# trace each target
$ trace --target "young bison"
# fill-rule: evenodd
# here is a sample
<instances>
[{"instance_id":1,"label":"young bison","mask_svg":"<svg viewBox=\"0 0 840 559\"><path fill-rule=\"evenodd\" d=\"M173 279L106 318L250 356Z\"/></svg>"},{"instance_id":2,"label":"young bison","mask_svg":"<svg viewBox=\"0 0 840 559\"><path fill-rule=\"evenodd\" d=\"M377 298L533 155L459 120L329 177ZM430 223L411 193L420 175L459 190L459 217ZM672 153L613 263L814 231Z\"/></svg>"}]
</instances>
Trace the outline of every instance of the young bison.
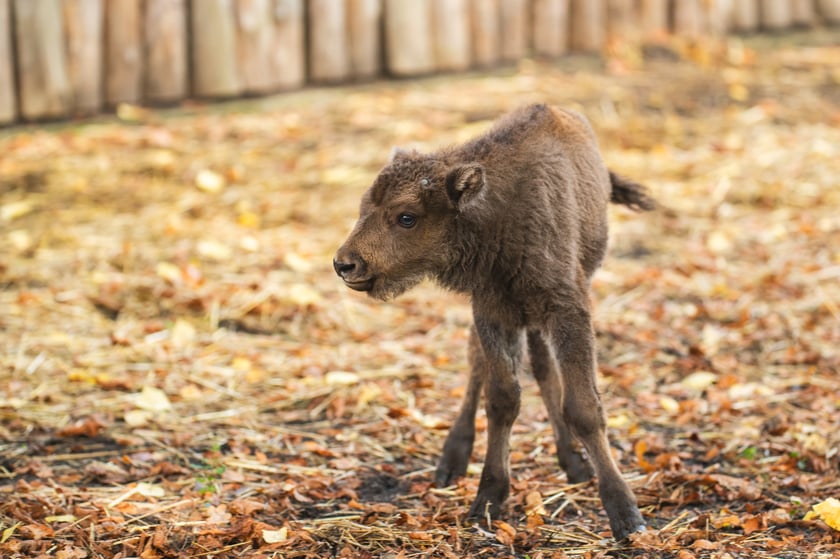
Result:
<instances>
[{"instance_id":1,"label":"young bison","mask_svg":"<svg viewBox=\"0 0 840 559\"><path fill-rule=\"evenodd\" d=\"M471 295L474 323L469 344L470 378L460 413L447 437L434 480L442 487L465 474L474 442L475 419L480 393L485 392L489 442L477 495L469 513L471 517L496 516L509 493L509 437L520 408L520 388L517 376L523 361L523 345L527 344L533 371L552 424L560 464L572 482L586 481L597 473L600 495L616 540L645 527L633 495L612 458L605 430L605 418L596 385L595 345L588 294L591 277L603 259L607 243L607 201L637 209L652 210L654 203L641 186L609 173L600 156L595 136L587 121L578 114L545 105L534 105L505 116L486 134L462 146L448 148L431 154L398 151L362 198L359 221L333 261L336 272L349 287L383 300L395 297L428 277L447 288Z\"/></svg>"}]
</instances>

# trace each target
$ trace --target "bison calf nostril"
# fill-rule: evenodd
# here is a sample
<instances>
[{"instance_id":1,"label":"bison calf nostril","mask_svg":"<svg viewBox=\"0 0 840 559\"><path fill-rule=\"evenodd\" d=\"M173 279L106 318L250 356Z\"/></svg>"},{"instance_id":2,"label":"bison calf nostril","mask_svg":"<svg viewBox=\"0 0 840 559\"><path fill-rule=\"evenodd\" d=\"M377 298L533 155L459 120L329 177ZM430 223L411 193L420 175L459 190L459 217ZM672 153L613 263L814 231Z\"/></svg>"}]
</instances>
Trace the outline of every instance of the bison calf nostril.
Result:
<instances>
[{"instance_id":1,"label":"bison calf nostril","mask_svg":"<svg viewBox=\"0 0 840 559\"><path fill-rule=\"evenodd\" d=\"M339 262L341 261L334 260L333 262L336 273L341 277L345 277L345 274L348 274L354 271L356 267L356 263Z\"/></svg>"}]
</instances>

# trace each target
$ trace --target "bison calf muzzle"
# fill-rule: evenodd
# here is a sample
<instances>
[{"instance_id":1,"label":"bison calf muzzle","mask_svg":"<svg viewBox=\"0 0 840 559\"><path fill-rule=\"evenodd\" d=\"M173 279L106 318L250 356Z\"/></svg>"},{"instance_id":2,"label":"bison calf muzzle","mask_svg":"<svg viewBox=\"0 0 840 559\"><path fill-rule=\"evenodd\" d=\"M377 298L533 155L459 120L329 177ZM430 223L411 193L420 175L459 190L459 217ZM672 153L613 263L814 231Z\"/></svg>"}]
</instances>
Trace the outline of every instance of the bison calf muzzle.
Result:
<instances>
[{"instance_id":1,"label":"bison calf muzzle","mask_svg":"<svg viewBox=\"0 0 840 559\"><path fill-rule=\"evenodd\" d=\"M578 114L546 105L533 105L514 112L501 119L489 132L463 145L428 154L397 151L362 198L359 220L334 259L334 268L347 286L382 300L393 298L428 277L445 287L471 296L474 319L469 345L470 378L461 409L447 437L434 478L443 487L466 473L475 435L475 418L482 391L486 401L488 444L482 475L470 517L497 516L510 490L509 447L511 428L521 406L518 376L526 350L551 421L560 465L573 483L587 480L597 474L599 491L614 536L619 540L645 527L633 495L612 458L605 428L605 417L596 385L595 343L588 295L591 278L603 259L607 244L607 205L609 201L642 211L655 206L643 187L609 172L601 158L596 139L587 121Z\"/></svg>"}]
</instances>

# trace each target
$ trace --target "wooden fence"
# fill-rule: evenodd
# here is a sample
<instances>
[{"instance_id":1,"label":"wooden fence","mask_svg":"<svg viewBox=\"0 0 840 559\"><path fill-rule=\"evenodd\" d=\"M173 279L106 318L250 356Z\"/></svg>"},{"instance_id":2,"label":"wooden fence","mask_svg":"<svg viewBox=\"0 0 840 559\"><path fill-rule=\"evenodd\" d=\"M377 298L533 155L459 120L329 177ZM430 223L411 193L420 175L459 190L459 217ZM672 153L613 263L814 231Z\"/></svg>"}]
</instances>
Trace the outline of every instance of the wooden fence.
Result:
<instances>
[{"instance_id":1,"label":"wooden fence","mask_svg":"<svg viewBox=\"0 0 840 559\"><path fill-rule=\"evenodd\" d=\"M167 104L190 98L213 99L266 94L304 86L308 83L338 83L384 76L401 77L490 66L532 55L556 57L570 51L600 51L608 41L617 38L641 41L671 33L694 36L840 23L840 0L0 0L0 124L91 115L120 103Z\"/></svg>"}]
</instances>

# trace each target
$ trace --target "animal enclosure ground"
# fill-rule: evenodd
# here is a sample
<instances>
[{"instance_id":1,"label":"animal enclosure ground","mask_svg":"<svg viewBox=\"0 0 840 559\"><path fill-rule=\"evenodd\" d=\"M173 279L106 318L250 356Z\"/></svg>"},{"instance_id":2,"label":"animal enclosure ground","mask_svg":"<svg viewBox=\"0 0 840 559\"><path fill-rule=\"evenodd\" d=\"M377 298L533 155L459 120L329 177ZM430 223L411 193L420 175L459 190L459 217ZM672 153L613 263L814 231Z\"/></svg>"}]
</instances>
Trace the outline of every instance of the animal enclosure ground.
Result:
<instances>
[{"instance_id":1,"label":"animal enclosure ground","mask_svg":"<svg viewBox=\"0 0 840 559\"><path fill-rule=\"evenodd\" d=\"M247 103L164 112L121 106L117 120L0 132L0 554L4 557L302 557L832 557L840 540L840 379L840 48L828 33L717 45L672 44L654 49L617 48L604 63L573 57L558 64L533 61L499 72L301 92ZM387 305L348 291L334 275L330 258L354 222L359 198L395 145L439 146L473 137L501 113L531 101L575 107L591 118L610 168L649 185L663 207L650 215L611 209L611 252L593 287L603 397L614 451L652 530L621 546L611 540L594 484L569 485L556 465L550 426L532 378L523 375L523 407L512 438L513 489L506 516L491 527L464 523L483 454L483 413L469 477L449 488L431 486L434 464L463 392L469 308L465 299L426 285Z\"/></svg>"}]
</instances>

